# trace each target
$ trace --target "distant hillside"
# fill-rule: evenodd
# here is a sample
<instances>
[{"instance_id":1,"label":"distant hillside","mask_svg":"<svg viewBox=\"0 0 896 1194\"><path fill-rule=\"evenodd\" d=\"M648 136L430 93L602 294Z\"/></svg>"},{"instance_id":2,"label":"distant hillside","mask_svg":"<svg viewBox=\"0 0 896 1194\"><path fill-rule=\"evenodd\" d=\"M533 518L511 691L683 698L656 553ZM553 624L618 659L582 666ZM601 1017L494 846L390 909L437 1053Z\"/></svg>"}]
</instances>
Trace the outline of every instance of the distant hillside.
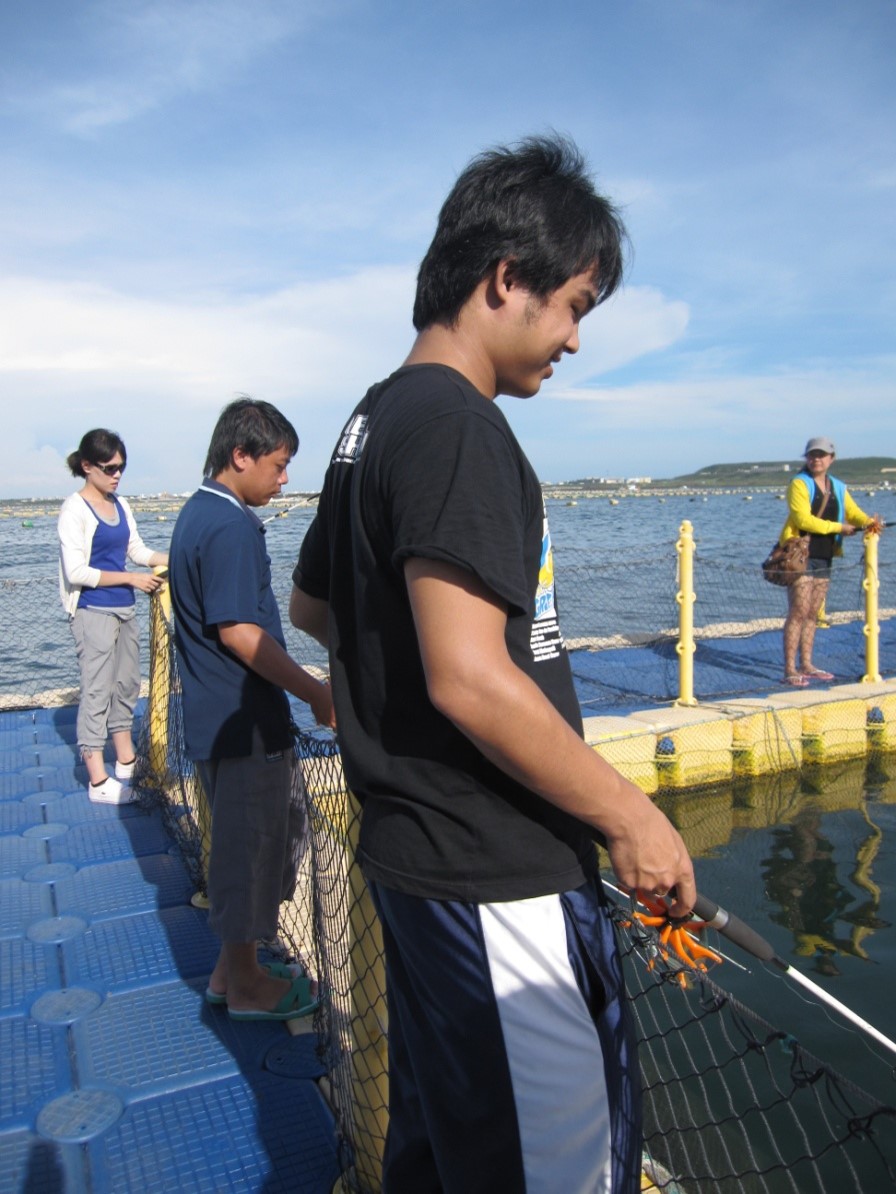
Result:
<instances>
[{"instance_id":1,"label":"distant hillside","mask_svg":"<svg viewBox=\"0 0 896 1194\"><path fill-rule=\"evenodd\" d=\"M635 484L639 489L676 489L785 488L790 479L802 468L803 460L797 459L789 461L750 461L709 465L693 473L669 478L601 478L591 477L545 485L547 489L560 491L598 491L619 490ZM886 484L896 489L896 457L873 457L841 458L837 457L834 470L835 475L851 486L880 487Z\"/></svg>"},{"instance_id":2,"label":"distant hillside","mask_svg":"<svg viewBox=\"0 0 896 1194\"><path fill-rule=\"evenodd\" d=\"M804 465L801 459L783 462L747 462L718 464L705 467L694 473L680 476L661 483L673 486L705 487L770 486L785 484ZM871 457L841 458L837 457L832 472L849 485L881 485L887 480L896 487L896 457Z\"/></svg>"}]
</instances>

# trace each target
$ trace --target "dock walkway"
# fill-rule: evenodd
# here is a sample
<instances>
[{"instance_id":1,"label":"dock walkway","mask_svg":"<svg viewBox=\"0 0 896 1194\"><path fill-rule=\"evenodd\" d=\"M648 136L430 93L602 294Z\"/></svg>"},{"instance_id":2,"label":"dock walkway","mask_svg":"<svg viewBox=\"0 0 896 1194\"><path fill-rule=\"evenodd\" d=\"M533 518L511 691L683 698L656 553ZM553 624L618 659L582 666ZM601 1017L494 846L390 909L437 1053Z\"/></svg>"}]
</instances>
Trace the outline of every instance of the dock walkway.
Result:
<instances>
[{"instance_id":1,"label":"dock walkway","mask_svg":"<svg viewBox=\"0 0 896 1194\"><path fill-rule=\"evenodd\" d=\"M334 1121L315 1081L322 1075L310 1023L294 1036L281 1024L231 1023L224 1008L208 1006L202 995L218 949L205 912L192 906L193 886L156 813L90 804L74 744L74 707L0 713L0 1190L5 1194L128 1194L251 1191L329 1194L339 1175Z\"/></svg>"},{"instance_id":2,"label":"dock walkway","mask_svg":"<svg viewBox=\"0 0 896 1194\"><path fill-rule=\"evenodd\" d=\"M282 1024L231 1023L224 1008L208 1006L202 995L218 950L204 911L192 905L192 883L156 812L91 805L75 747L74 706L0 712L0 1194L221 1194L330 1194L340 1172L337 1130L317 1081L324 1076L310 1022L294 1035ZM589 741L646 790L721 781L742 769L773 770L786 749L795 763L860 755L871 749L896 750L896 680L858 685L857 627L827 630L826 653L833 667L837 641L843 637L842 683L787 690L780 682L780 631L746 640L737 636L697 650L699 709L675 709L662 697L677 662L672 644L624 648L625 685L617 684L612 652L575 652L572 665ZM888 660L896 646L895 621L885 626Z\"/></svg>"}]
</instances>

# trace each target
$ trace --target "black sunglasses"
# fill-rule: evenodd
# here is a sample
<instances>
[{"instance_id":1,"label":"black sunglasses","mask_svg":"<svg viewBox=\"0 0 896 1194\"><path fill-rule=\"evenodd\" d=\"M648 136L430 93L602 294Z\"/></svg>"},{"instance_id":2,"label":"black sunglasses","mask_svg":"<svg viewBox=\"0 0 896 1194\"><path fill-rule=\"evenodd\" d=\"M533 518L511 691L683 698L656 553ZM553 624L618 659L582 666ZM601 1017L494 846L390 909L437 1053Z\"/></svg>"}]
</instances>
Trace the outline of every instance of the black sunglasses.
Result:
<instances>
[{"instance_id":1,"label":"black sunglasses","mask_svg":"<svg viewBox=\"0 0 896 1194\"><path fill-rule=\"evenodd\" d=\"M123 474L126 466L124 463L106 464L99 464L97 463L92 466L97 468L107 476L111 477L117 474Z\"/></svg>"}]
</instances>

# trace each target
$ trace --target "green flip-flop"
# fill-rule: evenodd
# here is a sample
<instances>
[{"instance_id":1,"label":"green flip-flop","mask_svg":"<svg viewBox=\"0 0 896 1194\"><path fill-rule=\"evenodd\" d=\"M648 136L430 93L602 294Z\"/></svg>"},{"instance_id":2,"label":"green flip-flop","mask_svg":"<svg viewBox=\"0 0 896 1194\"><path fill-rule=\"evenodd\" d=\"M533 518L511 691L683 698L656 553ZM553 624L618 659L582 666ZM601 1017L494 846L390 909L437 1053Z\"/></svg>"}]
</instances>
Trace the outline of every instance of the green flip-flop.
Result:
<instances>
[{"instance_id":1,"label":"green flip-flop","mask_svg":"<svg viewBox=\"0 0 896 1194\"><path fill-rule=\"evenodd\" d=\"M272 962L262 966L271 976L287 979L291 981L306 974L305 968L301 962L290 963ZM226 1004L226 995L216 992L207 986L204 996L206 1002L213 1006L222 1006Z\"/></svg>"},{"instance_id":2,"label":"green flip-flop","mask_svg":"<svg viewBox=\"0 0 896 1194\"><path fill-rule=\"evenodd\" d=\"M311 996L311 980L304 974L294 979L289 990L272 1010L238 1010L228 1009L228 1014L231 1019L237 1021L286 1021L300 1018L313 1013L320 1003L320 998Z\"/></svg>"}]
</instances>

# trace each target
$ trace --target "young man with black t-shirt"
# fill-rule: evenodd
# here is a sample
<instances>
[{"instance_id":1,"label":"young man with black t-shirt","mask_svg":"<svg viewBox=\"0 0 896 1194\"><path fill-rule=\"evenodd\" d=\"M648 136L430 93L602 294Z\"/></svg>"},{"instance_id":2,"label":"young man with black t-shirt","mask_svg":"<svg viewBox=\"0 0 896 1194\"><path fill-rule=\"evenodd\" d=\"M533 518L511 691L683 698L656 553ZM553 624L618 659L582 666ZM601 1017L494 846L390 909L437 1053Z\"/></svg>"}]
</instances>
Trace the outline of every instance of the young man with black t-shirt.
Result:
<instances>
[{"instance_id":1,"label":"young man with black t-shirt","mask_svg":"<svg viewBox=\"0 0 896 1194\"><path fill-rule=\"evenodd\" d=\"M300 550L290 608L292 622L328 644L345 777L363 805L359 860L383 924L389 1008L390 1121L382 1182L386 1191L618 1192L638 1190L641 1146L637 1067L625 1019L620 967L600 885L594 835L604 838L620 883L658 893L677 892L670 912L686 914L695 896L692 865L678 834L644 794L587 747L557 615L551 545L539 482L494 399L499 394L532 397L564 353L577 351L579 321L620 284L624 230L612 205L596 194L575 147L560 139L534 139L475 158L450 193L418 278L414 317L418 337L403 367L370 390L346 424L327 473L318 512Z\"/></svg>"}]
</instances>

